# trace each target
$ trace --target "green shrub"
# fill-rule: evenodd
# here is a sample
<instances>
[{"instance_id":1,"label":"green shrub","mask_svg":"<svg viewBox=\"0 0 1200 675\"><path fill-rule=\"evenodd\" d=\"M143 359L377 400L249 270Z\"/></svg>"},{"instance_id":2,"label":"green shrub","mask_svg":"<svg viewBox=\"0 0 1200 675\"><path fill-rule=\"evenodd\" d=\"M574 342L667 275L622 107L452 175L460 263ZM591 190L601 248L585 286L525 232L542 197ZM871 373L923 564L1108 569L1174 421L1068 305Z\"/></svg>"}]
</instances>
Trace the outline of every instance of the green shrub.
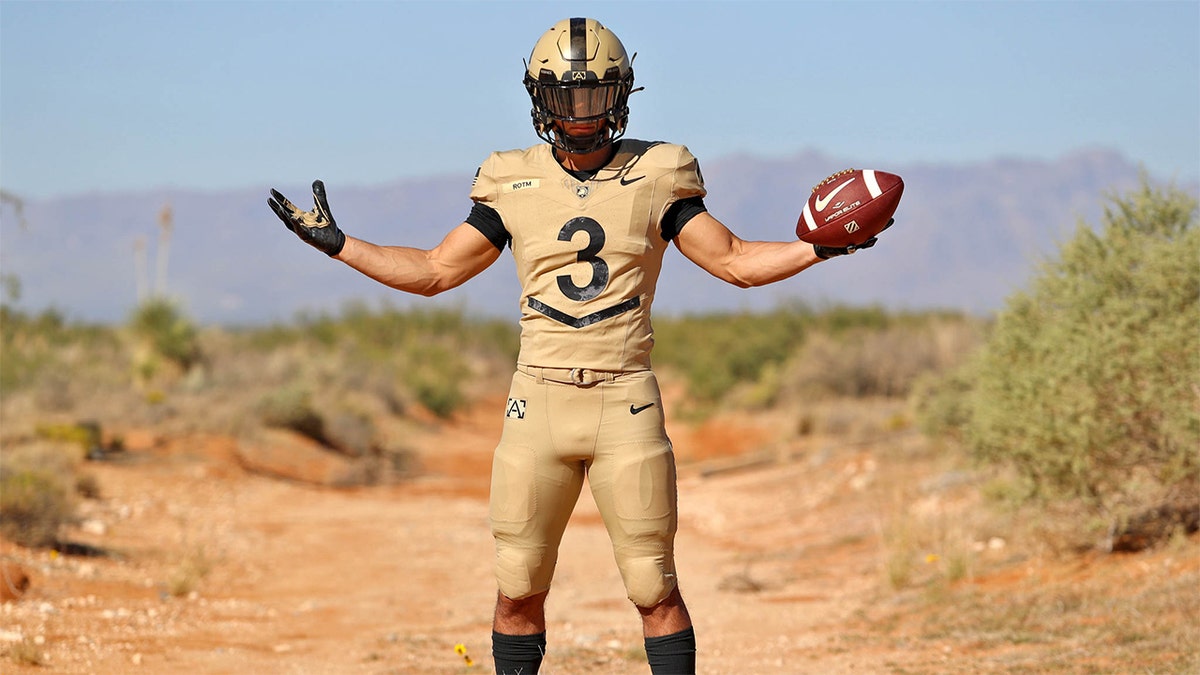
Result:
<instances>
[{"instance_id":1,"label":"green shrub","mask_svg":"<svg viewBox=\"0 0 1200 675\"><path fill-rule=\"evenodd\" d=\"M1197 200L1173 188L1157 192L1144 181L1140 188L1106 206L1099 233L1081 223L1074 237L1062 246L1056 259L1046 262L1028 291L1011 296L978 358L942 390L953 395L964 393L960 408L938 407L942 426L961 420L961 437L983 461L1014 468L1036 498L1077 500L1090 506L1098 521L1112 523L1173 493L1197 494L1197 449L1200 445L1200 343L1200 230L1197 226Z\"/></svg>"},{"instance_id":2,"label":"green shrub","mask_svg":"<svg viewBox=\"0 0 1200 675\"><path fill-rule=\"evenodd\" d=\"M510 321L472 317L463 310L438 308L401 311L386 304L380 309L374 311L361 302L348 304L337 317L325 315L307 315L299 318L299 331L327 351L343 349L349 359L369 363L372 371L385 372L409 394L437 416L447 417L466 401L463 383L470 380L474 363L503 360L514 364L519 347L519 332ZM274 328L269 338L277 343L286 340L286 334Z\"/></svg>"},{"instance_id":3,"label":"green shrub","mask_svg":"<svg viewBox=\"0 0 1200 675\"><path fill-rule=\"evenodd\" d=\"M312 394L305 387L292 385L273 390L261 397L256 406L258 416L265 425L289 429L320 442L324 442L324 422L312 403Z\"/></svg>"},{"instance_id":4,"label":"green shrub","mask_svg":"<svg viewBox=\"0 0 1200 675\"><path fill-rule=\"evenodd\" d=\"M80 363L72 362L71 357L87 351L88 357L84 361L108 363L113 357L117 342L111 331L101 326L69 322L61 312L52 308L33 314L25 313L6 305L0 305L0 391L7 393L33 386L46 379L58 376L65 371L78 375Z\"/></svg>"},{"instance_id":5,"label":"green shrub","mask_svg":"<svg viewBox=\"0 0 1200 675\"><path fill-rule=\"evenodd\" d=\"M687 380L689 393L703 404L718 401L738 383L755 383L771 366L781 364L804 340L807 326L811 324L811 312L800 309L779 309L771 313L707 314L654 320L655 338L654 362L682 373Z\"/></svg>"},{"instance_id":6,"label":"green shrub","mask_svg":"<svg viewBox=\"0 0 1200 675\"><path fill-rule=\"evenodd\" d=\"M131 331L160 357L186 370L199 361L201 357L197 328L176 304L160 297L143 302L136 307L130 321Z\"/></svg>"},{"instance_id":7,"label":"green shrub","mask_svg":"<svg viewBox=\"0 0 1200 675\"><path fill-rule=\"evenodd\" d=\"M400 310L385 302L379 309L371 309L366 303L355 301L344 306L337 317L324 314L300 314L296 323L302 334L328 346L349 342L362 355L377 361L391 360L410 347L419 348L427 343L435 343L453 351L464 352L475 351L515 358L518 350L518 331L512 323L504 320L473 317L463 309L434 307ZM272 331L274 338L282 342L284 333L277 329Z\"/></svg>"},{"instance_id":8,"label":"green shrub","mask_svg":"<svg viewBox=\"0 0 1200 675\"><path fill-rule=\"evenodd\" d=\"M411 390L418 401L437 416L447 417L463 404L465 398L461 384L469 374L469 370L461 355L437 344L410 346L409 362L402 375L403 382Z\"/></svg>"},{"instance_id":9,"label":"green shrub","mask_svg":"<svg viewBox=\"0 0 1200 675\"><path fill-rule=\"evenodd\" d=\"M836 331L815 332L793 360L783 386L804 394L831 395L853 398L883 397L902 398L909 395L918 381L930 373L940 373L958 366L979 345L979 321L965 316L954 316L934 313L925 315L895 315L885 324L842 328Z\"/></svg>"},{"instance_id":10,"label":"green shrub","mask_svg":"<svg viewBox=\"0 0 1200 675\"><path fill-rule=\"evenodd\" d=\"M72 488L68 477L50 468L11 463L0 466L0 534L13 543L29 547L40 547L51 546L57 542L59 529L72 518L74 508Z\"/></svg>"},{"instance_id":11,"label":"green shrub","mask_svg":"<svg viewBox=\"0 0 1200 675\"><path fill-rule=\"evenodd\" d=\"M959 314L942 312L889 313L879 307L834 306L816 310L800 304L762 313L708 314L655 320L655 364L682 374L688 383L688 393L704 406L722 400L740 385L753 385L744 399L756 405L770 405L786 395L903 396L921 373L953 367L978 343L978 322Z\"/></svg>"}]
</instances>

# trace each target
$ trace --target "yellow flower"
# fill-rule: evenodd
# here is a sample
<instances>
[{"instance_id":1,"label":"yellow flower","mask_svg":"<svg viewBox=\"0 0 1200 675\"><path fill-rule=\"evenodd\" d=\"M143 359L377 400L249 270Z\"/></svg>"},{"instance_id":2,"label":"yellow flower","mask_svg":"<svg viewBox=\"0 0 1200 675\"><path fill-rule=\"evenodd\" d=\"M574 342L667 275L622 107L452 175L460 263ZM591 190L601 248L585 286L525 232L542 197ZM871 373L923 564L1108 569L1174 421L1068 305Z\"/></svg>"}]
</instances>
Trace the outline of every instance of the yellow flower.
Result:
<instances>
[{"instance_id":1,"label":"yellow flower","mask_svg":"<svg viewBox=\"0 0 1200 675\"><path fill-rule=\"evenodd\" d=\"M936 563L939 559L939 555L932 553L926 555L925 560L926 564L931 564Z\"/></svg>"},{"instance_id":2,"label":"yellow flower","mask_svg":"<svg viewBox=\"0 0 1200 675\"><path fill-rule=\"evenodd\" d=\"M459 643L455 645L454 649L455 653L461 656L466 656L467 652L466 648L464 644Z\"/></svg>"}]
</instances>

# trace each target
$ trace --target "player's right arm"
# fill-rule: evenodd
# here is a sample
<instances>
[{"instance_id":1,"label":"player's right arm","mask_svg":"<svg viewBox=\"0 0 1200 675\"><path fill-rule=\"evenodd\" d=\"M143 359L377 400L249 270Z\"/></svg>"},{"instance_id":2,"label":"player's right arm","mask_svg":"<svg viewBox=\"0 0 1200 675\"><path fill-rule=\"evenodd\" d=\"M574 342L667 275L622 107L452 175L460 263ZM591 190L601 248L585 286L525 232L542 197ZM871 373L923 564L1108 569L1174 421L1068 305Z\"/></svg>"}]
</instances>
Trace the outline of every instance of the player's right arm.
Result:
<instances>
[{"instance_id":1,"label":"player's right arm","mask_svg":"<svg viewBox=\"0 0 1200 675\"><path fill-rule=\"evenodd\" d=\"M465 222L452 230L435 248L426 250L400 246L381 246L347 235L343 249L334 257L369 277L398 290L428 296L454 288L483 271L499 257L500 251L474 227Z\"/></svg>"},{"instance_id":2,"label":"player's right arm","mask_svg":"<svg viewBox=\"0 0 1200 675\"><path fill-rule=\"evenodd\" d=\"M428 296L454 288L483 271L499 257L500 249L474 227L465 222L452 230L436 247L427 250L400 246L381 246L344 234L338 227L329 208L323 182L315 181L313 185L315 209L303 212L277 191L272 190L268 204L289 230L307 243L373 279L398 290Z\"/></svg>"}]
</instances>

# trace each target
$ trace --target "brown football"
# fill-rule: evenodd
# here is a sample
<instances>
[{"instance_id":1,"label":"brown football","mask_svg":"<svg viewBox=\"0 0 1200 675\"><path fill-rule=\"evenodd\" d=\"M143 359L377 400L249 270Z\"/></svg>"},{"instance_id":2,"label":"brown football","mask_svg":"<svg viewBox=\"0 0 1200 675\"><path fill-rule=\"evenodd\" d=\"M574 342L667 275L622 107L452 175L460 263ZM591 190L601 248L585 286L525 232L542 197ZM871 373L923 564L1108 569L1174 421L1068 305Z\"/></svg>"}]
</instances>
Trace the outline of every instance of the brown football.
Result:
<instances>
[{"instance_id":1,"label":"brown football","mask_svg":"<svg viewBox=\"0 0 1200 675\"><path fill-rule=\"evenodd\" d=\"M815 187L805 204L796 226L796 235L805 242L833 247L843 247L861 244L887 227L899 204L904 187L903 178L894 174L876 170L846 169L827 178Z\"/></svg>"}]
</instances>

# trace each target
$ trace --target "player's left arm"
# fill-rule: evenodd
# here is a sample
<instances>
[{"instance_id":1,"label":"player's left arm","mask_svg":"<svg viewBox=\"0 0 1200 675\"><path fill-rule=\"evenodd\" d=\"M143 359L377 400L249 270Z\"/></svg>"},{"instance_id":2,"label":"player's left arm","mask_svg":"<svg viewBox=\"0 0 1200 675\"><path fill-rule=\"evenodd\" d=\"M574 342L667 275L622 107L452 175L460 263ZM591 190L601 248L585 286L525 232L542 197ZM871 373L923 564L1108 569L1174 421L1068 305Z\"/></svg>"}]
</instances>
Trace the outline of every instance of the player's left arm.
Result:
<instances>
[{"instance_id":1,"label":"player's left arm","mask_svg":"<svg viewBox=\"0 0 1200 675\"><path fill-rule=\"evenodd\" d=\"M692 217L674 239L677 246L686 257L716 277L743 288L768 284L788 278L820 261L873 247L878 237L872 237L861 244L844 247L834 247L810 244L799 240L789 242L743 241L708 212L704 211ZM894 223L890 220L884 230Z\"/></svg>"},{"instance_id":2,"label":"player's left arm","mask_svg":"<svg viewBox=\"0 0 1200 675\"><path fill-rule=\"evenodd\" d=\"M787 242L747 241L740 238L706 210L692 217L673 239L684 256L717 278L743 288L765 285L791 277L821 260L811 244L798 240Z\"/></svg>"}]
</instances>

